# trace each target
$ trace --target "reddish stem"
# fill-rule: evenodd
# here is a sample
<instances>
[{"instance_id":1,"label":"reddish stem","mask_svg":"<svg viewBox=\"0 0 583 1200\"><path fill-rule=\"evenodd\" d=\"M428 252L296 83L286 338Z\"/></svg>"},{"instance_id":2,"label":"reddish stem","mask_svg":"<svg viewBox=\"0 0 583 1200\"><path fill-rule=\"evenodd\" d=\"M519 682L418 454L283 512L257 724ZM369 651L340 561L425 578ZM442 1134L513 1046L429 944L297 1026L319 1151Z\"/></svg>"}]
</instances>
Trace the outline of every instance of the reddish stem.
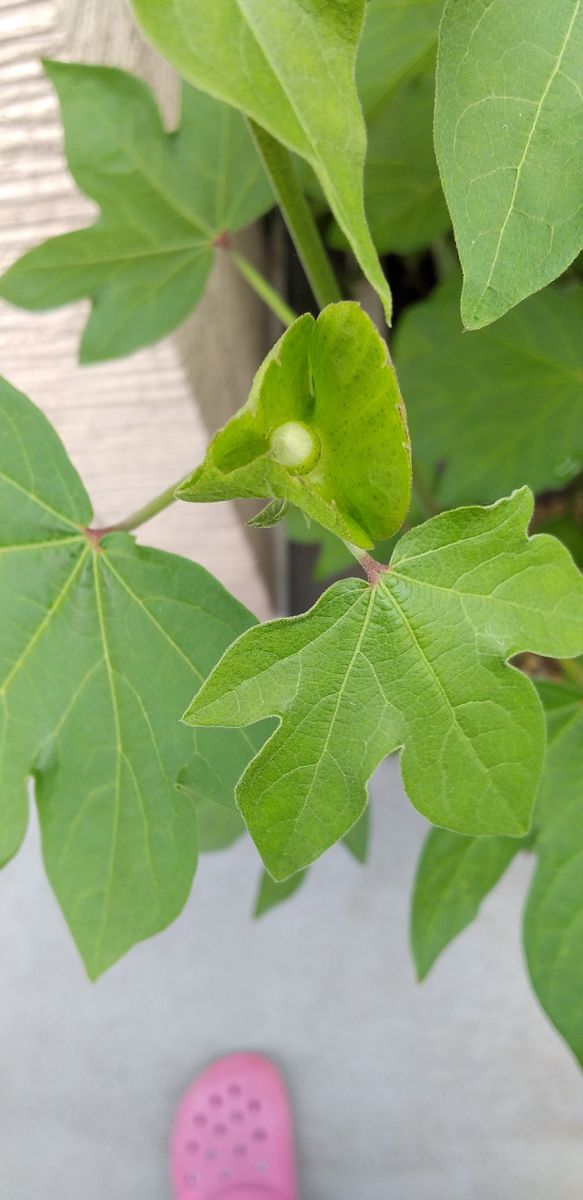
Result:
<instances>
[{"instance_id":1,"label":"reddish stem","mask_svg":"<svg viewBox=\"0 0 583 1200\"><path fill-rule=\"evenodd\" d=\"M379 562L365 552L360 558L360 562L366 574L368 582L371 587L375 587L377 584L381 575L388 572L391 569L386 565Z\"/></svg>"},{"instance_id":2,"label":"reddish stem","mask_svg":"<svg viewBox=\"0 0 583 1200\"><path fill-rule=\"evenodd\" d=\"M109 533L116 531L116 526L106 526L108 527L92 528L87 527L82 530L85 535L95 548L99 547L102 538Z\"/></svg>"}]
</instances>

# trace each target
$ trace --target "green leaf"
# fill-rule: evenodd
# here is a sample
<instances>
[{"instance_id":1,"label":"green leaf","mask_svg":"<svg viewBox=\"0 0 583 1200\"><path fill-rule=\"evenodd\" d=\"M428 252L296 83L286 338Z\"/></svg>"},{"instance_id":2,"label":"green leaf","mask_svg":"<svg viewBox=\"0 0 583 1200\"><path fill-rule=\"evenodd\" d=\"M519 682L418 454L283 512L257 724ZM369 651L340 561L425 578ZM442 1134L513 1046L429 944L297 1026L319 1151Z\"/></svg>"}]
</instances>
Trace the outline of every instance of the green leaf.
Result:
<instances>
[{"instance_id":1,"label":"green leaf","mask_svg":"<svg viewBox=\"0 0 583 1200\"><path fill-rule=\"evenodd\" d=\"M357 85L364 111L368 115L403 81L421 72L434 56L439 24L443 8L443 0L368 0L365 22L357 59Z\"/></svg>"},{"instance_id":2,"label":"green leaf","mask_svg":"<svg viewBox=\"0 0 583 1200\"><path fill-rule=\"evenodd\" d=\"M265 870L262 874L254 911L254 915L258 917L293 896L306 879L308 872L304 870L291 875L285 881L276 881ZM346 848L356 861L363 864L367 861L370 827L368 808L342 840Z\"/></svg>"},{"instance_id":3,"label":"green leaf","mask_svg":"<svg viewBox=\"0 0 583 1200\"><path fill-rule=\"evenodd\" d=\"M252 622L251 616L203 569L178 557L136 544L128 534L116 533L98 539L85 534L91 519L90 501L59 440L39 410L4 381L0 385L0 717L0 861L5 862L16 852L25 832L28 813L27 778L34 775L46 870L91 977L95 977L136 942L162 929L180 912L189 892L197 856L197 826L193 805L175 786L179 772L191 761L203 794L213 799L232 783L259 743L218 732L192 734L177 722L180 709L232 639Z\"/></svg>"},{"instance_id":4,"label":"green leaf","mask_svg":"<svg viewBox=\"0 0 583 1200\"><path fill-rule=\"evenodd\" d=\"M282 882L275 881L265 870L261 876L254 909L254 916L258 918L293 896L304 882L306 878L307 872L298 872Z\"/></svg>"},{"instance_id":5,"label":"green leaf","mask_svg":"<svg viewBox=\"0 0 583 1200\"><path fill-rule=\"evenodd\" d=\"M369 810L367 807L360 817L348 832L344 835L343 842L349 852L357 862L362 864L366 863L368 856L370 836L370 819Z\"/></svg>"},{"instance_id":6,"label":"green leaf","mask_svg":"<svg viewBox=\"0 0 583 1200\"><path fill-rule=\"evenodd\" d=\"M548 534L555 537L565 545L579 568L583 570L583 527L569 513L551 518L539 526L539 532Z\"/></svg>"},{"instance_id":7,"label":"green leaf","mask_svg":"<svg viewBox=\"0 0 583 1200\"><path fill-rule=\"evenodd\" d=\"M367 227L362 198L362 185L367 135L355 87L355 61L365 9L364 0L278 0L277 6L260 0L189 0L133 0L135 14L153 43L178 70L195 85L240 109L280 142L307 160L315 171L334 214L349 241L366 277L381 297L389 321L391 311L390 295Z\"/></svg>"},{"instance_id":8,"label":"green leaf","mask_svg":"<svg viewBox=\"0 0 583 1200\"><path fill-rule=\"evenodd\" d=\"M549 746L537 812L537 849L538 865L528 898L524 921L524 944L529 971L534 989L545 1011L583 1066L583 691L558 687L558 700L549 729ZM547 705L552 686L548 684L544 698Z\"/></svg>"},{"instance_id":9,"label":"green leaf","mask_svg":"<svg viewBox=\"0 0 583 1200\"><path fill-rule=\"evenodd\" d=\"M314 522L309 522L300 510L292 508L288 514L286 522L287 535L290 541L302 545L317 545L319 549L312 573L312 579L316 582L323 582L333 575L342 573L354 566L354 556L339 538Z\"/></svg>"},{"instance_id":10,"label":"green leaf","mask_svg":"<svg viewBox=\"0 0 583 1200\"><path fill-rule=\"evenodd\" d=\"M177 133L166 134L151 90L140 80L117 69L48 62L44 66L59 95L65 131L65 148L70 169L79 187L101 207L101 218L90 228L48 240L15 263L0 281L0 295L14 304L33 310L44 310L90 297L94 304L81 341L80 358L85 364L129 353L170 333L195 308L204 290L214 256L214 244L222 234L245 227L273 205L273 196L243 119L232 109L184 84L182 95L182 117Z\"/></svg>"},{"instance_id":11,"label":"green leaf","mask_svg":"<svg viewBox=\"0 0 583 1200\"><path fill-rule=\"evenodd\" d=\"M402 746L402 776L409 798L432 822L466 834L519 836L527 832L544 753L544 723L538 698L528 679L503 661L525 649L545 655L574 656L583 650L583 581L563 546L546 536L526 537L533 506L531 494L525 489L487 509L463 509L439 515L403 537L375 588L355 579L334 584L306 615L272 622L247 632L233 644L203 686L184 717L190 725L244 726L274 715L281 724L243 774L236 799L269 873L279 880L304 867L348 831L367 806L366 782L383 757Z\"/></svg>"},{"instance_id":12,"label":"green leaf","mask_svg":"<svg viewBox=\"0 0 583 1200\"><path fill-rule=\"evenodd\" d=\"M389 536L401 526L409 505L411 478L408 432L397 381L385 344L369 318L354 302L343 302L324 308L316 322L308 313L298 319L275 345L258 371L247 403L211 441L204 463L179 487L177 495L186 501L209 502L239 497L263 497L290 501L335 534L363 548L371 547L377 539Z\"/></svg>"},{"instance_id":13,"label":"green leaf","mask_svg":"<svg viewBox=\"0 0 583 1200\"><path fill-rule=\"evenodd\" d=\"M489 329L468 336L460 327L454 278L435 291L429 300L412 308L399 325L394 357L407 403L416 464L435 476L434 499L442 506L492 500L524 482L536 491L562 487L579 472L583 463L583 341L583 286L564 292L554 287L529 300Z\"/></svg>"},{"instance_id":14,"label":"green leaf","mask_svg":"<svg viewBox=\"0 0 583 1200\"><path fill-rule=\"evenodd\" d=\"M462 316L465 326L475 330L495 320L527 296L545 286L569 266L583 246L583 207L580 200L583 165L581 62L583 57L583 9L577 0L448 0L441 25L437 75L435 139L437 157L463 268Z\"/></svg>"},{"instance_id":15,"label":"green leaf","mask_svg":"<svg viewBox=\"0 0 583 1200\"><path fill-rule=\"evenodd\" d=\"M221 850L233 844L245 831L243 819L235 806L235 792L237 781L250 761L259 750L273 726L273 722L264 722L248 730L240 731L246 735L235 741L231 739L227 742L222 735L211 744L198 743L195 735L196 756L179 772L176 785L180 792L187 796L194 807L197 822L199 852L206 853Z\"/></svg>"},{"instance_id":16,"label":"green leaf","mask_svg":"<svg viewBox=\"0 0 583 1200\"><path fill-rule=\"evenodd\" d=\"M241 816L236 808L229 808L224 805L205 798L197 798L194 804L198 833L198 843L200 853L211 853L228 848L244 834L245 826ZM178 787L189 796L189 789L186 782L179 777Z\"/></svg>"},{"instance_id":17,"label":"green leaf","mask_svg":"<svg viewBox=\"0 0 583 1200\"><path fill-rule=\"evenodd\" d=\"M523 842L515 838L469 838L441 829L434 829L428 834L418 865L413 895L411 921L411 942L418 978L423 981L433 964L445 947L476 918L482 902L502 876L518 851L523 848Z\"/></svg>"},{"instance_id":18,"label":"green leaf","mask_svg":"<svg viewBox=\"0 0 583 1200\"><path fill-rule=\"evenodd\" d=\"M339 538L306 517L300 510L292 508L286 517L286 527L289 540L298 544L318 546L319 550L312 572L312 581L323 582L335 575L344 574L348 571L355 573L355 556ZM375 544L374 551L375 559L383 563L388 562L396 544L398 535L394 535ZM413 527L423 519L413 496L407 519L407 527Z\"/></svg>"},{"instance_id":19,"label":"green leaf","mask_svg":"<svg viewBox=\"0 0 583 1200\"><path fill-rule=\"evenodd\" d=\"M368 122L369 140L364 179L365 206L372 237L379 253L407 254L424 248L450 227L449 214L442 191L433 146L434 81L432 76L424 76L407 82L390 95ZM333 225L328 236L332 245L343 247L346 243L338 227Z\"/></svg>"},{"instance_id":20,"label":"green leaf","mask_svg":"<svg viewBox=\"0 0 583 1200\"><path fill-rule=\"evenodd\" d=\"M287 515L289 508L289 502L286 500L273 500L254 517L246 522L247 526L255 528L271 528L279 524Z\"/></svg>"},{"instance_id":21,"label":"green leaf","mask_svg":"<svg viewBox=\"0 0 583 1200\"><path fill-rule=\"evenodd\" d=\"M197 733L194 742L196 754L178 774L177 785L197 807L209 801L216 805L224 806L231 810L235 809L235 790L237 782L249 762L257 753L274 727L274 722L265 721L251 729L243 731L238 740L229 742L229 753L225 755L223 739L219 738L199 743Z\"/></svg>"},{"instance_id":22,"label":"green leaf","mask_svg":"<svg viewBox=\"0 0 583 1200\"><path fill-rule=\"evenodd\" d=\"M524 844L508 838L488 839L468 839L436 829L429 834L419 863L412 910L412 946L419 975L422 979L445 946L476 917L482 899L494 886L517 851L526 844L535 847L537 866L527 903L524 924L525 950L533 986L549 1018L563 1035L578 1059L583 1063L583 1038L581 1020L581 998L583 994L583 963L581 952L583 929L583 690L575 684L542 683L537 688L545 706L548 745L532 836Z\"/></svg>"}]
</instances>

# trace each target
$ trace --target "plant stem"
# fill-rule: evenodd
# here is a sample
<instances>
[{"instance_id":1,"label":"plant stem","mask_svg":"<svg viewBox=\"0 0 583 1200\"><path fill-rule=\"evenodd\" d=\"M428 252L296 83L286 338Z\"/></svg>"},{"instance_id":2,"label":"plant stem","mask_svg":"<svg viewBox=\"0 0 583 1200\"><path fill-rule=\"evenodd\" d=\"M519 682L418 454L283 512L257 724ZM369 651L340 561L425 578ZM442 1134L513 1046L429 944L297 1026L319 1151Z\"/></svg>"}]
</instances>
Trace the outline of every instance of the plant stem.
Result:
<instances>
[{"instance_id":1,"label":"plant stem","mask_svg":"<svg viewBox=\"0 0 583 1200\"><path fill-rule=\"evenodd\" d=\"M298 182L290 152L255 122L250 120L249 125L268 176L271 182L285 221L303 266L315 298L320 308L343 299L340 290L310 207Z\"/></svg>"},{"instance_id":2,"label":"plant stem","mask_svg":"<svg viewBox=\"0 0 583 1200\"><path fill-rule=\"evenodd\" d=\"M121 530L130 531L142 525L173 504L176 499L175 493L177 488L183 480L181 479L172 485L159 495L155 497L130 515L109 528L108 532Z\"/></svg>"},{"instance_id":3,"label":"plant stem","mask_svg":"<svg viewBox=\"0 0 583 1200\"><path fill-rule=\"evenodd\" d=\"M239 252L232 250L230 253L231 259L241 274L253 289L281 322L284 326L288 327L297 319L297 315L286 303L254 266L243 256Z\"/></svg>"},{"instance_id":4,"label":"plant stem","mask_svg":"<svg viewBox=\"0 0 583 1200\"><path fill-rule=\"evenodd\" d=\"M369 555L368 552L358 547L346 540L342 539L346 547L359 564L365 573L370 586L375 587L381 575L387 573L391 569L387 565L379 562Z\"/></svg>"}]
</instances>

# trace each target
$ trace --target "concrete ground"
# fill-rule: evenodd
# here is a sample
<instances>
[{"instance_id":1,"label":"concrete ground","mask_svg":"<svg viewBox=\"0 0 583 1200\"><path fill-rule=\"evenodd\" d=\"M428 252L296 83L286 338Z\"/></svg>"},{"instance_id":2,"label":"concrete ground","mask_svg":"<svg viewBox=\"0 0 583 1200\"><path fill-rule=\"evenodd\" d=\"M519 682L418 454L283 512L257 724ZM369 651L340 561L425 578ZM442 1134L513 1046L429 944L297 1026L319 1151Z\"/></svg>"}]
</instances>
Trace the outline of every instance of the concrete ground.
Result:
<instances>
[{"instance_id":1,"label":"concrete ground","mask_svg":"<svg viewBox=\"0 0 583 1200\"><path fill-rule=\"evenodd\" d=\"M0 1080L0 1196L5 1200L170 1200L165 1148L174 1106L194 1073L213 1056L235 1048L257 1048L275 1057L289 1079L298 1130L302 1200L581 1200L583 1173L583 1091L579 1071L537 1007L524 977L519 942L519 912L531 867L519 860L487 904L477 925L452 946L425 985L415 984L407 944L408 895L424 825L402 796L395 761L383 767L375 782L375 839L370 864L363 870L339 846L318 864L298 896L256 924L248 917L257 875L256 853L249 843L203 860L186 910L171 929L137 948L95 985L89 984L42 871L35 828L22 852L0 877Z\"/></svg>"}]
</instances>

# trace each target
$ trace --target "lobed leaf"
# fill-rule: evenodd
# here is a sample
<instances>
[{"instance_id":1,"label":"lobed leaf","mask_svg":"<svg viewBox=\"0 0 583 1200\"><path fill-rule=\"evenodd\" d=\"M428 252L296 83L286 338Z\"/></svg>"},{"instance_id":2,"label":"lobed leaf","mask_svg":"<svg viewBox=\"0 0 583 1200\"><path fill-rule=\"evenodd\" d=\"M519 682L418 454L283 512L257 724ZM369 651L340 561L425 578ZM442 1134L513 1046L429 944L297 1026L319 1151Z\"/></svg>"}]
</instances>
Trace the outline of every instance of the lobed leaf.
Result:
<instances>
[{"instance_id":1,"label":"lobed leaf","mask_svg":"<svg viewBox=\"0 0 583 1200\"><path fill-rule=\"evenodd\" d=\"M46 870L90 975L94 978L136 942L162 929L178 914L188 895L197 859L197 818L191 801L175 788L178 773L189 764L197 794L210 800L223 799L260 742L238 735L198 732L194 737L172 717L231 641L254 620L204 569L184 559L136 544L131 536L119 532L99 539L86 533L91 517L90 501L58 438L43 416L22 394L0 382L0 861L5 862L16 852L25 833L28 811L27 778L34 775Z\"/></svg>"},{"instance_id":2,"label":"lobed leaf","mask_svg":"<svg viewBox=\"0 0 583 1200\"><path fill-rule=\"evenodd\" d=\"M366 782L383 757L402 746L402 776L410 801L434 823L465 834L522 836L528 829L544 753L544 723L537 695L526 677L504 664L506 659L524 649L547 655L573 656L583 650L583 582L564 547L549 537L525 535L533 508L531 494L525 489L487 509L462 509L443 514L406 534L397 545L389 568L373 587L354 579L334 584L306 615L272 622L246 633L232 645L194 699L184 718L190 725L245 726L272 715L281 722L239 781L236 799L269 873L280 880L303 868L352 827L366 807Z\"/></svg>"},{"instance_id":3,"label":"lobed leaf","mask_svg":"<svg viewBox=\"0 0 583 1200\"><path fill-rule=\"evenodd\" d=\"M338 222L353 249L364 273L381 298L389 321L391 311L390 291L382 272L366 222L362 197L366 134L355 85L355 62L365 9L364 0L278 0L269 4L262 0L190 0L132 0L136 16L155 46L190 82L241 110L280 142L309 162L314 170Z\"/></svg>"},{"instance_id":4,"label":"lobed leaf","mask_svg":"<svg viewBox=\"0 0 583 1200\"><path fill-rule=\"evenodd\" d=\"M68 165L79 187L101 207L101 217L89 228L50 239L18 260L0 280L0 296L25 309L44 310L89 297L93 307L80 344L80 361L88 363L129 353L168 334L195 308L203 293L213 261L215 245L224 233L241 230L273 205L271 190L243 119L233 109L184 84L180 125L176 133L166 134L151 90L140 80L118 69L45 61L45 69L57 91L61 105Z\"/></svg>"},{"instance_id":5,"label":"lobed leaf","mask_svg":"<svg viewBox=\"0 0 583 1200\"><path fill-rule=\"evenodd\" d=\"M577 0L447 0L441 25L437 73L435 144L445 194L451 214L464 275L461 305L463 324L473 330L489 324L532 293L544 287L568 267L583 247L583 209L580 183L583 167L581 62L583 55L583 9Z\"/></svg>"},{"instance_id":6,"label":"lobed leaf","mask_svg":"<svg viewBox=\"0 0 583 1200\"><path fill-rule=\"evenodd\" d=\"M402 524L410 502L411 472L408 432L398 385L386 345L365 313L354 302L340 302L324 309L316 321L308 314L299 318L275 345L258 371L247 403L211 441L204 463L178 488L177 495L186 501L209 502L239 497L262 497L291 502L336 535L364 548L396 531Z\"/></svg>"},{"instance_id":7,"label":"lobed leaf","mask_svg":"<svg viewBox=\"0 0 583 1200\"><path fill-rule=\"evenodd\" d=\"M564 291L554 287L530 299L491 327L468 336L460 327L455 278L438 287L429 299L409 310L398 327L394 358L406 399L416 464L435 480L431 490L439 506L489 501L519 485L527 483L535 492L563 487L583 469L583 346L581 336L583 317L583 286Z\"/></svg>"}]
</instances>

